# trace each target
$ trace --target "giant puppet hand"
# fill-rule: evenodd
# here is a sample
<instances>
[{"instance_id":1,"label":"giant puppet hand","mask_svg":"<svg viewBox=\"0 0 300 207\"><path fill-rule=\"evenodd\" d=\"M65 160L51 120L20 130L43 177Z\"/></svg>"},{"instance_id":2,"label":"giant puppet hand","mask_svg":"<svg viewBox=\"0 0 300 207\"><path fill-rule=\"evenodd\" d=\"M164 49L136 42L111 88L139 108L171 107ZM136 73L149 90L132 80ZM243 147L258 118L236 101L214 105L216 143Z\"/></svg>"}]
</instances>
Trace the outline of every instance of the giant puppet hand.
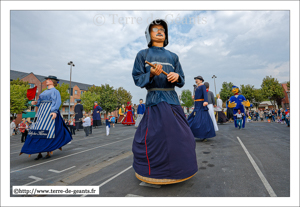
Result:
<instances>
[{"instance_id":1,"label":"giant puppet hand","mask_svg":"<svg viewBox=\"0 0 300 207\"><path fill-rule=\"evenodd\" d=\"M237 104L238 103L233 102L235 101L231 102L229 100L228 107L231 108L235 108Z\"/></svg>"},{"instance_id":2,"label":"giant puppet hand","mask_svg":"<svg viewBox=\"0 0 300 207\"><path fill-rule=\"evenodd\" d=\"M179 77L179 74L178 74L174 72L170 72L167 76L168 82L169 82L173 83L177 81Z\"/></svg>"},{"instance_id":3,"label":"giant puppet hand","mask_svg":"<svg viewBox=\"0 0 300 207\"><path fill-rule=\"evenodd\" d=\"M208 102L203 102L203 106L207 106L208 104Z\"/></svg>"},{"instance_id":4,"label":"giant puppet hand","mask_svg":"<svg viewBox=\"0 0 300 207\"><path fill-rule=\"evenodd\" d=\"M50 116L52 116L52 119L55 119L57 115L55 112L50 113Z\"/></svg>"},{"instance_id":5,"label":"giant puppet hand","mask_svg":"<svg viewBox=\"0 0 300 207\"><path fill-rule=\"evenodd\" d=\"M247 101L243 101L242 104L246 107L250 107L250 103L248 99Z\"/></svg>"},{"instance_id":6,"label":"giant puppet hand","mask_svg":"<svg viewBox=\"0 0 300 207\"><path fill-rule=\"evenodd\" d=\"M162 65L158 64L160 65L155 64L156 68L151 67L150 70L150 77L157 76L161 74L163 70L162 69Z\"/></svg>"}]
</instances>

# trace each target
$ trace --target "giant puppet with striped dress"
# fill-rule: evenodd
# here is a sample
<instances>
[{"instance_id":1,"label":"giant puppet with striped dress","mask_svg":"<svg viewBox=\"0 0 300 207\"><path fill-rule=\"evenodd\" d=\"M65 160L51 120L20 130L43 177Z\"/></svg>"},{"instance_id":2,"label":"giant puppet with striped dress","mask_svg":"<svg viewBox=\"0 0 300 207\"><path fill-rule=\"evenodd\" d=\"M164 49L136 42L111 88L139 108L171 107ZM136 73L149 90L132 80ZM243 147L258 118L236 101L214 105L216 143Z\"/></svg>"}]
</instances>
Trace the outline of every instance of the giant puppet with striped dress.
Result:
<instances>
[{"instance_id":1,"label":"giant puppet with striped dress","mask_svg":"<svg viewBox=\"0 0 300 207\"><path fill-rule=\"evenodd\" d=\"M39 153L36 159L37 160L43 157L41 153L43 152L47 152L46 158L49 158L52 152L57 149L61 150L63 146L69 143L72 139L71 133L68 129L61 116L59 110L61 103L61 97L59 91L55 87L59 80L54 76L49 76L45 78L46 80L47 89L39 95L39 99L36 101L32 101L31 104L37 106L38 108L36 115L28 133L26 140L21 150L20 154L25 153L30 155L32 154Z\"/></svg>"}]
</instances>

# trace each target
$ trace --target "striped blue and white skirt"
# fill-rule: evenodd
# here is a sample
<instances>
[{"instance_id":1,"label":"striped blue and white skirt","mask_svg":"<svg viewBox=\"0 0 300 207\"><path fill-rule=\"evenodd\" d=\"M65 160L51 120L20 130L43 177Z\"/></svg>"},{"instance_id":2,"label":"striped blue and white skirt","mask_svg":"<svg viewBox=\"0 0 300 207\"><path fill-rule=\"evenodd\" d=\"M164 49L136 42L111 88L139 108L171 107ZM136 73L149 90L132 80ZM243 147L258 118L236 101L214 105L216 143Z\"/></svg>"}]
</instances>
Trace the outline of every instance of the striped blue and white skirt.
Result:
<instances>
[{"instance_id":1,"label":"striped blue and white skirt","mask_svg":"<svg viewBox=\"0 0 300 207\"><path fill-rule=\"evenodd\" d=\"M60 148L68 143L72 140L72 136L67 126L64 122L61 116L59 110L55 119L50 115L51 106L52 102L50 101L42 101L40 105L36 114L35 119L29 131L25 142L21 150L21 153L32 154L43 152L50 152Z\"/></svg>"},{"instance_id":2,"label":"striped blue and white skirt","mask_svg":"<svg viewBox=\"0 0 300 207\"><path fill-rule=\"evenodd\" d=\"M52 101L42 101L35 116L34 122L33 122L31 126L28 134L33 137L40 138L55 138L55 119L52 119L52 116L50 116L50 112Z\"/></svg>"}]
</instances>

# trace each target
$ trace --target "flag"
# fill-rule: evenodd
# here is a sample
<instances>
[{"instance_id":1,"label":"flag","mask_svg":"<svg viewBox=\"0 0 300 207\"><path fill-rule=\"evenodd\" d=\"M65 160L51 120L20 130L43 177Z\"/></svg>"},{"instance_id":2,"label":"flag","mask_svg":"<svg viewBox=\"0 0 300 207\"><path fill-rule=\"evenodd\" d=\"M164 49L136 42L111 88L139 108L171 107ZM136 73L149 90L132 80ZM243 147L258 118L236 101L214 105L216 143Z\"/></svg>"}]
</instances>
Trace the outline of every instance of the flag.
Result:
<instances>
[{"instance_id":1,"label":"flag","mask_svg":"<svg viewBox=\"0 0 300 207\"><path fill-rule=\"evenodd\" d=\"M36 94L37 86L34 86L36 87L27 90L27 97L29 100L33 100L35 98Z\"/></svg>"}]
</instances>

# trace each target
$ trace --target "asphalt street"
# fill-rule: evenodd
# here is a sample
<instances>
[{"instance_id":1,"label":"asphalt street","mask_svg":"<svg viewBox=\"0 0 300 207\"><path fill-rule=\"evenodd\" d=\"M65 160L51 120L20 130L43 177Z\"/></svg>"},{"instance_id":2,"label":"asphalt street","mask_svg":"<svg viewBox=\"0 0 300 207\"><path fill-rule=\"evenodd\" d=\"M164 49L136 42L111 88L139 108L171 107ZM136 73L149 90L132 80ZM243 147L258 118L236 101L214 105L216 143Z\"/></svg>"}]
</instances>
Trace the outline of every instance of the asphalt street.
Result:
<instances>
[{"instance_id":1,"label":"asphalt street","mask_svg":"<svg viewBox=\"0 0 300 207\"><path fill-rule=\"evenodd\" d=\"M206 142L196 141L196 150L199 172L192 178L184 182L176 184L159 186L155 185L147 185L136 178L132 167L133 155L131 150L134 134L136 130L134 126L125 126L118 124L111 131L109 136L105 136L105 125L93 130L93 134L86 138L83 130L77 132L71 143L63 147L62 151L56 150L49 159L33 160L37 155L28 156L24 154L18 156L22 145L20 141L20 135L12 136L10 150L10 181L11 186L91 186L100 187L100 193L98 197L127 197L132 196L155 197L268 197L272 196L285 197L290 197L290 129L284 124L259 122L246 123L245 129L240 130L235 128L233 123L227 123L219 126L219 130L216 137L210 139ZM95 197L95 195L71 195L78 197ZM68 195L55 195L55 197L71 197Z\"/></svg>"}]
</instances>

